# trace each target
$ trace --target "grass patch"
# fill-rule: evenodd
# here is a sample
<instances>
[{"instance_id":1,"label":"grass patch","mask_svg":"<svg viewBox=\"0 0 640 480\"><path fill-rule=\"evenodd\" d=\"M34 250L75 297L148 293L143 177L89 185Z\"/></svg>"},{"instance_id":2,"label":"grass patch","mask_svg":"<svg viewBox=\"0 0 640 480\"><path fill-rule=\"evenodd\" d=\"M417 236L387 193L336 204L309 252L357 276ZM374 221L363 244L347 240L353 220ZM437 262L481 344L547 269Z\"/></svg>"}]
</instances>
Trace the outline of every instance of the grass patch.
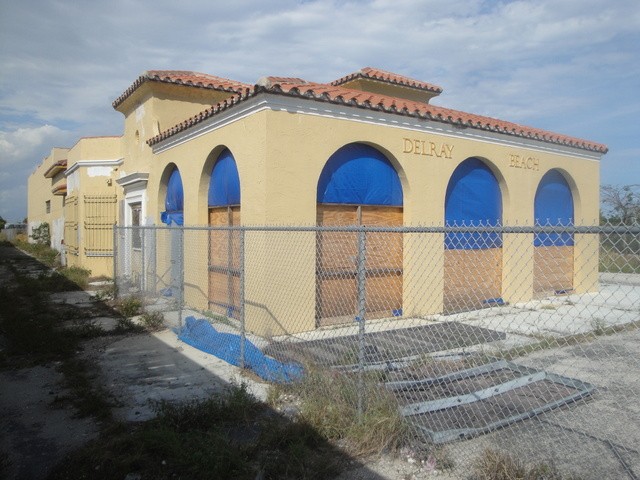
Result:
<instances>
[{"instance_id":1,"label":"grass patch","mask_svg":"<svg viewBox=\"0 0 640 480\"><path fill-rule=\"evenodd\" d=\"M60 265L60 253L56 250L51 248L47 245L36 243L29 243L28 241L21 239L16 239L13 244L20 249L30 254L49 267L56 267Z\"/></svg>"},{"instance_id":2,"label":"grass patch","mask_svg":"<svg viewBox=\"0 0 640 480\"><path fill-rule=\"evenodd\" d=\"M66 279L76 285L81 289L85 289L88 285L88 280L92 271L83 268L74 266L61 269L60 272Z\"/></svg>"},{"instance_id":3,"label":"grass patch","mask_svg":"<svg viewBox=\"0 0 640 480\"><path fill-rule=\"evenodd\" d=\"M248 393L245 385L230 387L226 394L204 400L178 405L163 402L156 405L157 417L134 426L117 424L104 432L100 438L64 459L50 475L51 480L90 478L99 479L125 478L129 474L139 474L141 478L168 479L174 478L207 479L217 478L234 479L276 478L281 479L311 479L334 478L339 471L344 457L330 446L306 424L289 422L277 416Z\"/></svg>"},{"instance_id":4,"label":"grass patch","mask_svg":"<svg viewBox=\"0 0 640 480\"><path fill-rule=\"evenodd\" d=\"M353 455L366 455L394 451L407 440L408 426L399 412L396 399L380 384L381 379L377 372L364 373L361 384L357 374L307 368L305 377L300 382L290 385L273 386L274 392L270 393L270 401L276 405L283 394L299 399L300 417L324 437L334 441L338 441ZM359 411L359 394L362 403Z\"/></svg>"},{"instance_id":5,"label":"grass patch","mask_svg":"<svg viewBox=\"0 0 640 480\"><path fill-rule=\"evenodd\" d=\"M574 480L578 480L578 477L572 476L564 476L552 465L541 463L529 465L510 455L490 449L488 449L475 461L472 472L471 480Z\"/></svg>"}]
</instances>

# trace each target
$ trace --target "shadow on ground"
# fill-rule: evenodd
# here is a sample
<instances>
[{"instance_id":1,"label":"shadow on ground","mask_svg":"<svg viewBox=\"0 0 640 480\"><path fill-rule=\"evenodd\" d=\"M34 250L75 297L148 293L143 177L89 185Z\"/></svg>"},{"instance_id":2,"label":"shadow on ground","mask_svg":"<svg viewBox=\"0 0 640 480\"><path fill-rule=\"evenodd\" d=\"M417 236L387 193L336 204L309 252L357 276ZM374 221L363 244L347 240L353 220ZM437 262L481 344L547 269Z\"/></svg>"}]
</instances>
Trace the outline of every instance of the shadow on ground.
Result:
<instances>
[{"instance_id":1,"label":"shadow on ground","mask_svg":"<svg viewBox=\"0 0 640 480\"><path fill-rule=\"evenodd\" d=\"M0 407L3 413L0 419L0 476L10 479L77 478L333 478L346 469L356 471L353 478L383 478L329 442L307 425L254 399L265 400L267 388L224 362L179 342L173 332L166 330L156 333L133 333L93 328L98 318L103 326L116 316L85 291L58 292L54 282L49 282L53 290L28 293L17 287L34 284L21 279L42 279L50 274L50 269L12 246L0 245L0 288L5 300L12 298L11 308L1 308ZM73 349L25 347L15 334L17 315L24 322L37 326L40 319L52 333L47 342L58 342L67 335L76 339L69 344ZM106 412L98 408L106 403L112 407ZM87 381L83 391L75 382ZM81 372L68 371L74 364ZM93 411L87 399L95 401Z\"/></svg>"}]
</instances>

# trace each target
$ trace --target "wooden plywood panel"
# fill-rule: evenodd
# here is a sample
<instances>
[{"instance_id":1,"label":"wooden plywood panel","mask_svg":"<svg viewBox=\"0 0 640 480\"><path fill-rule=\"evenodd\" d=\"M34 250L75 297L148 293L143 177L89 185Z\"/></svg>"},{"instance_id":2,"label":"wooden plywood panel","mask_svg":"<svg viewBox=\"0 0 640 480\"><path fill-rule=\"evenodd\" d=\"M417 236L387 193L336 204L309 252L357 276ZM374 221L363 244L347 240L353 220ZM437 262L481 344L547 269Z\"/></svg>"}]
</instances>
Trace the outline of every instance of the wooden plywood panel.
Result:
<instances>
[{"instance_id":1,"label":"wooden plywood panel","mask_svg":"<svg viewBox=\"0 0 640 480\"><path fill-rule=\"evenodd\" d=\"M377 318L384 318L398 315L402 307L402 273L397 274L387 274L380 276L367 276L366 281L366 300L365 304L368 319Z\"/></svg>"},{"instance_id":2,"label":"wooden plywood panel","mask_svg":"<svg viewBox=\"0 0 640 480\"><path fill-rule=\"evenodd\" d=\"M209 304L212 311L221 315L238 317L240 280L239 233L221 230L211 230L209 234ZM211 226L232 226L240 224L240 207L219 207L209 209L209 221Z\"/></svg>"},{"instance_id":3,"label":"wooden plywood panel","mask_svg":"<svg viewBox=\"0 0 640 480\"><path fill-rule=\"evenodd\" d=\"M326 325L350 322L357 316L357 283L356 278L358 254L358 234L347 232L319 232L317 239L317 316L319 325ZM399 312L402 306L402 282L403 242L401 233L371 232L366 234L365 266L367 274L365 286L366 292L366 318L391 317L394 311ZM317 216L318 225L323 226L363 225L368 226L403 226L402 208L343 205L318 205Z\"/></svg>"},{"instance_id":4,"label":"wooden plywood panel","mask_svg":"<svg viewBox=\"0 0 640 480\"><path fill-rule=\"evenodd\" d=\"M574 250L573 246L539 246L534 248L534 293L536 296L553 294L560 291L566 291L573 288L574 258Z\"/></svg>"},{"instance_id":5,"label":"wooden plywood panel","mask_svg":"<svg viewBox=\"0 0 640 480\"><path fill-rule=\"evenodd\" d=\"M326 279L318 278L316 283L317 293L317 301L316 305L318 322L319 326L323 326L336 324L353 322L356 315L357 303L357 288L355 275L347 277Z\"/></svg>"},{"instance_id":6,"label":"wooden plywood panel","mask_svg":"<svg viewBox=\"0 0 640 480\"><path fill-rule=\"evenodd\" d=\"M444 265L444 312L448 313L476 309L486 305L485 300L501 297L502 275L502 248L494 249L470 250L445 250Z\"/></svg>"}]
</instances>

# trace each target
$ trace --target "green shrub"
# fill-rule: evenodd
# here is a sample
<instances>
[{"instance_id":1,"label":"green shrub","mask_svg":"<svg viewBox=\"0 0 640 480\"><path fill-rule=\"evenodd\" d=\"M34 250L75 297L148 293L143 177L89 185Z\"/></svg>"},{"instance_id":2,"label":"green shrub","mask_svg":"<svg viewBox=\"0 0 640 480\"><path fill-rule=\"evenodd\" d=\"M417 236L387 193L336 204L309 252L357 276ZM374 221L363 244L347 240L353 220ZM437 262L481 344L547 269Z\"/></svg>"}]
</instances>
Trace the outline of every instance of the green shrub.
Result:
<instances>
[{"instance_id":1,"label":"green shrub","mask_svg":"<svg viewBox=\"0 0 640 480\"><path fill-rule=\"evenodd\" d=\"M32 229L31 237L36 243L36 244L49 246L51 242L50 232L50 228L48 222L42 222L39 226Z\"/></svg>"}]
</instances>

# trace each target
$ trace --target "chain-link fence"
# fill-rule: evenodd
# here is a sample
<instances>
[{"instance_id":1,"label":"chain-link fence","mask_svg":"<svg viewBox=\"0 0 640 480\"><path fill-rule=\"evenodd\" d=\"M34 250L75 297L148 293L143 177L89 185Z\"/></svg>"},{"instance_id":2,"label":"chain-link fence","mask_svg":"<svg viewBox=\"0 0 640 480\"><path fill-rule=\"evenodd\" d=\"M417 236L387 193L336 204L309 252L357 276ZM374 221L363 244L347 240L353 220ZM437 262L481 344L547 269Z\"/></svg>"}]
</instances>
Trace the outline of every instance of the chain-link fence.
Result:
<instances>
[{"instance_id":1,"label":"chain-link fence","mask_svg":"<svg viewBox=\"0 0 640 480\"><path fill-rule=\"evenodd\" d=\"M462 227L116 227L114 232L116 285L120 296L139 295L149 310L162 310L167 320L191 344L248 368L270 380L288 380L307 375L311 371L325 371L347 384L354 409L362 416L380 399L392 400L418 440L442 446L458 465L464 465L488 447L503 450L525 461L546 461L585 478L637 478L640 474L640 289L640 226L550 227Z\"/></svg>"}]
</instances>

